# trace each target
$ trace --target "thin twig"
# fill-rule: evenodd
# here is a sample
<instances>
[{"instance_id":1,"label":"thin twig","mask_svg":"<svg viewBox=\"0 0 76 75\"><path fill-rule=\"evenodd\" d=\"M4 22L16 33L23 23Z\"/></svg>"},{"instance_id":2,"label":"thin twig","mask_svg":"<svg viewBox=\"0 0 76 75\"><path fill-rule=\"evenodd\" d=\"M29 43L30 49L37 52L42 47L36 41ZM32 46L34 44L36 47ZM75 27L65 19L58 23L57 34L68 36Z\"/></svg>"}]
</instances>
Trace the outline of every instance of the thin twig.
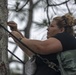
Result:
<instances>
[{"instance_id":1,"label":"thin twig","mask_svg":"<svg viewBox=\"0 0 76 75\"><path fill-rule=\"evenodd\" d=\"M27 1L22 7L15 11L17 11L18 12L22 10L28 3L30 0L27 0Z\"/></svg>"},{"instance_id":2,"label":"thin twig","mask_svg":"<svg viewBox=\"0 0 76 75\"><path fill-rule=\"evenodd\" d=\"M48 24L50 24L49 12L49 8L47 5L47 14ZM48 5L49 4L48 0L46 0L47 4Z\"/></svg>"},{"instance_id":3,"label":"thin twig","mask_svg":"<svg viewBox=\"0 0 76 75\"><path fill-rule=\"evenodd\" d=\"M48 4L48 6L58 6L66 3L70 1L71 0L67 0L67 1L57 4Z\"/></svg>"},{"instance_id":4,"label":"thin twig","mask_svg":"<svg viewBox=\"0 0 76 75\"><path fill-rule=\"evenodd\" d=\"M66 6L69 13L71 14L71 12L69 8L67 3L66 2Z\"/></svg>"}]
</instances>

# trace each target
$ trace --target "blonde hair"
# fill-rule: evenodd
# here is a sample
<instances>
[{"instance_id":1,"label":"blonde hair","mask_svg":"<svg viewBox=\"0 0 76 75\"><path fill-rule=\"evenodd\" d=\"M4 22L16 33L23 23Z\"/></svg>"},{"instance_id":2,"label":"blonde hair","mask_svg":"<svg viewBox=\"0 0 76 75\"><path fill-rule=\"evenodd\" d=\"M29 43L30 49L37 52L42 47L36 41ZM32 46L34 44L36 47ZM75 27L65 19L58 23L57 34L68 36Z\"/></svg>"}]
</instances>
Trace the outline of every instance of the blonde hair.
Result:
<instances>
[{"instance_id":1,"label":"blonde hair","mask_svg":"<svg viewBox=\"0 0 76 75\"><path fill-rule=\"evenodd\" d=\"M72 35L74 35L73 26L75 26L76 24L76 19L70 14L68 13L62 16L55 17L53 20L56 20L57 24L57 25L59 28L63 28L64 27L65 28L65 32L67 32L71 34Z\"/></svg>"}]
</instances>

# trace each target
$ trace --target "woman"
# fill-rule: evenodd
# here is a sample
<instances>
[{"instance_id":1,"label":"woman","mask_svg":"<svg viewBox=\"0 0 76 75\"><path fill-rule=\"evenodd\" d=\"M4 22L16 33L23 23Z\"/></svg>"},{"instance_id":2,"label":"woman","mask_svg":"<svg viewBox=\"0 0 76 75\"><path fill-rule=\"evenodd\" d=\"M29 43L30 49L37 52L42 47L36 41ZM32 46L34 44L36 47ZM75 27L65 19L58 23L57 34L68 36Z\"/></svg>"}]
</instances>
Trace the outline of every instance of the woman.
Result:
<instances>
[{"instance_id":1,"label":"woman","mask_svg":"<svg viewBox=\"0 0 76 75\"><path fill-rule=\"evenodd\" d=\"M25 37L18 31L16 23L12 22L8 22L8 27L9 25L12 31L11 33L19 39L25 44L29 47L36 53L37 53L43 58L49 60L49 61L54 63L54 64L58 66L59 64L58 65L57 55L59 52L68 50L72 49L76 49L76 41L73 30L73 27L76 23L76 21L73 16L69 14L66 14L62 16L55 17L49 26L47 30L48 31L47 33L47 37L48 39L44 41L34 40L27 39L26 37ZM55 69L57 68L54 68L50 67L46 64L38 57L36 57L37 70L36 71L34 75L60 75L60 72ZM28 49L24 49L26 48L18 42L15 38L11 36L14 40L26 54L30 56L31 55L34 53L30 52Z\"/></svg>"}]
</instances>

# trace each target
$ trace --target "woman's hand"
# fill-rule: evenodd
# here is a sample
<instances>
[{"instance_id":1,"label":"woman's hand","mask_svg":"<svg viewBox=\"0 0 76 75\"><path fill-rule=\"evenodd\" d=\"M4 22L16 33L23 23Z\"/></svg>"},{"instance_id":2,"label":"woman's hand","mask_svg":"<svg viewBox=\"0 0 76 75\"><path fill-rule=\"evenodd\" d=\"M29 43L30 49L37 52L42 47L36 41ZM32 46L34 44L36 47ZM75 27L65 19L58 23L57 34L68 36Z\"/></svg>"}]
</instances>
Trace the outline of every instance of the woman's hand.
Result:
<instances>
[{"instance_id":1,"label":"woman's hand","mask_svg":"<svg viewBox=\"0 0 76 75\"><path fill-rule=\"evenodd\" d=\"M7 24L10 28L12 31L18 31L17 26L17 25L14 21L10 21L8 22L7 23Z\"/></svg>"},{"instance_id":2,"label":"woman's hand","mask_svg":"<svg viewBox=\"0 0 76 75\"><path fill-rule=\"evenodd\" d=\"M21 39L19 38L24 38L22 37L24 36L20 35L21 34L16 31L12 31L11 34L13 34L16 38ZM16 39L12 36L9 37L13 37L11 38Z\"/></svg>"},{"instance_id":3,"label":"woman's hand","mask_svg":"<svg viewBox=\"0 0 76 75\"><path fill-rule=\"evenodd\" d=\"M17 33L23 37L24 37L20 32L17 27L17 25L14 21L11 21L7 22L7 24L10 28L12 31L13 34L13 31L17 31L14 33ZM9 36L11 36L10 33Z\"/></svg>"}]
</instances>

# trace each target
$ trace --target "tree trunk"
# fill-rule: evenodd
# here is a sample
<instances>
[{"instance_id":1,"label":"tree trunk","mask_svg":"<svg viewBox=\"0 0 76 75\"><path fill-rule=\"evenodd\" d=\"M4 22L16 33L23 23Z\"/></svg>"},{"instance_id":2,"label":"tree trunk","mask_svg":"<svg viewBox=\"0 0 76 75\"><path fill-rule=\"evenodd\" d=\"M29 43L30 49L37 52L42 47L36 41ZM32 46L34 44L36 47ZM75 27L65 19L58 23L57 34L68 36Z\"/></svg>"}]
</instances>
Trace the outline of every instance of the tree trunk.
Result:
<instances>
[{"instance_id":1,"label":"tree trunk","mask_svg":"<svg viewBox=\"0 0 76 75\"><path fill-rule=\"evenodd\" d=\"M0 27L0 75L9 75L8 68L9 70L8 65L8 55L6 49L7 51L8 40L7 33L4 29ZM7 0L0 0L0 24L3 25L6 29L7 25L6 23L7 21L7 15L8 17L7 12Z\"/></svg>"},{"instance_id":2,"label":"tree trunk","mask_svg":"<svg viewBox=\"0 0 76 75\"><path fill-rule=\"evenodd\" d=\"M33 1L31 0L29 2L29 9L28 20L26 28L24 29L25 35L28 39L30 37L29 34L30 36L30 31L32 23L33 15L33 10L32 5L33 7ZM28 59L27 55L24 53L24 61L25 63ZM23 75L25 75L25 66L23 64Z\"/></svg>"}]
</instances>

